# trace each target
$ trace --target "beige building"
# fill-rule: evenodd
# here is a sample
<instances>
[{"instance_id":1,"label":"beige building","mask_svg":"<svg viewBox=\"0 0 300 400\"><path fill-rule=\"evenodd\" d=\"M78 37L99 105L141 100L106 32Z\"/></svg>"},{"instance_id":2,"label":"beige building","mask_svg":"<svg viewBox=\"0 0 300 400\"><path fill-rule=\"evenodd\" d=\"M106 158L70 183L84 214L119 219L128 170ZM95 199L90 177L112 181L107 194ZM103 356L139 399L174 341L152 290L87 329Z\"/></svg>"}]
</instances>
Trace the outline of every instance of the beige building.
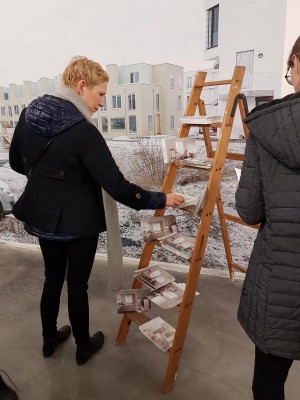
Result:
<instances>
[{"instance_id":1,"label":"beige building","mask_svg":"<svg viewBox=\"0 0 300 400\"><path fill-rule=\"evenodd\" d=\"M183 112L183 67L170 64L164 64L152 65L141 63L119 67L113 64L108 65L106 69L110 77L105 103L105 106L92 116L105 137L109 138L125 135L129 137L144 136L151 136L159 134L177 134L179 125L179 119ZM54 94L59 88L59 78L52 79L42 78L37 82L24 81L23 85L10 84L9 87L0 87L0 120L14 128L21 112L33 99L44 94Z\"/></svg>"}]
</instances>

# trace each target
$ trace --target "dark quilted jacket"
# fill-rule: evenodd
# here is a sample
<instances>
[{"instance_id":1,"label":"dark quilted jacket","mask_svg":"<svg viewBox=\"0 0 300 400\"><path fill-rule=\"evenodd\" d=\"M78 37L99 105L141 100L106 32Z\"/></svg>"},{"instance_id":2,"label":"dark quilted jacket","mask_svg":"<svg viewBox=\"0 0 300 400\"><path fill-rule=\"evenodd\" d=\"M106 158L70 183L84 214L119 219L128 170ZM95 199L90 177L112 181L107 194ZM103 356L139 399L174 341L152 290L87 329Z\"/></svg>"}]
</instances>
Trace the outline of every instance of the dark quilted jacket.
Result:
<instances>
[{"instance_id":1,"label":"dark quilted jacket","mask_svg":"<svg viewBox=\"0 0 300 400\"><path fill-rule=\"evenodd\" d=\"M13 214L28 225L50 234L92 235L105 230L106 226L101 188L111 195L114 199L136 210L161 208L165 206L166 197L164 193L146 191L126 180L116 164L104 139L95 126L85 120L72 103L53 96L46 95L33 101L27 109L23 110L15 130L10 149L10 165L16 171L23 174L28 173L29 168L42 152L50 138L56 137L32 170L25 189L13 208Z\"/></svg>"},{"instance_id":2,"label":"dark quilted jacket","mask_svg":"<svg viewBox=\"0 0 300 400\"><path fill-rule=\"evenodd\" d=\"M258 108L245 119L249 132L240 182L236 194L237 211L242 219L249 224L261 224L250 259L248 269L242 291L238 314L238 319L248 335L263 352L291 359L300 359L300 95L296 94L274 102L266 107Z\"/></svg>"}]
</instances>

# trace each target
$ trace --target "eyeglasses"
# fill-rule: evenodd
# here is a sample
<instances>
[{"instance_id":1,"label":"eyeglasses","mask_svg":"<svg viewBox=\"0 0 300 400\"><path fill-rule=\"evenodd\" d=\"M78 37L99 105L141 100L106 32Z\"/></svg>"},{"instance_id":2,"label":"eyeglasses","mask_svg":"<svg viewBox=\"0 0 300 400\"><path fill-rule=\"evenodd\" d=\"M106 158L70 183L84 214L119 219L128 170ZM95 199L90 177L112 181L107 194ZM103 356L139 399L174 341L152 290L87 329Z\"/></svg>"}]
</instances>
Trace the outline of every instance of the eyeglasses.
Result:
<instances>
[{"instance_id":1,"label":"eyeglasses","mask_svg":"<svg viewBox=\"0 0 300 400\"><path fill-rule=\"evenodd\" d=\"M290 67L287 71L286 76L285 74L285 78L288 84L292 85L291 76L292 75L287 73L290 71Z\"/></svg>"}]
</instances>

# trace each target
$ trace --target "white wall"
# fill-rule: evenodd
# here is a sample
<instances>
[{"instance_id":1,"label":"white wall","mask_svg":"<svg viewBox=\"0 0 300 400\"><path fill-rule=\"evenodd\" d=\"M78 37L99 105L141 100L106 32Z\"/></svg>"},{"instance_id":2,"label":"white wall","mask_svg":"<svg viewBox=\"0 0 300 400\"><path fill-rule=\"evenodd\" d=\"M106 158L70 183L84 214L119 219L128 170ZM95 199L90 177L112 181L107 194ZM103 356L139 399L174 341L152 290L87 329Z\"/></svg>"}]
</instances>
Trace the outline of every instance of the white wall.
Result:
<instances>
[{"instance_id":1,"label":"white wall","mask_svg":"<svg viewBox=\"0 0 300 400\"><path fill-rule=\"evenodd\" d=\"M204 60L214 59L219 62L220 79L229 79L236 64L236 52L254 50L252 83L249 84L245 92L250 110L255 106L255 98L269 95L279 98L291 92L291 87L286 82L284 78L286 71L286 61L291 47L300 32L299 28L300 0L251 0L251 2L244 0L205 0L205 10L219 4L219 23L218 46L204 51ZM226 99L224 94L229 88L224 86L219 89L220 100L219 105L220 116L224 110ZM235 124L234 131L237 136L242 133L241 124Z\"/></svg>"}]
</instances>

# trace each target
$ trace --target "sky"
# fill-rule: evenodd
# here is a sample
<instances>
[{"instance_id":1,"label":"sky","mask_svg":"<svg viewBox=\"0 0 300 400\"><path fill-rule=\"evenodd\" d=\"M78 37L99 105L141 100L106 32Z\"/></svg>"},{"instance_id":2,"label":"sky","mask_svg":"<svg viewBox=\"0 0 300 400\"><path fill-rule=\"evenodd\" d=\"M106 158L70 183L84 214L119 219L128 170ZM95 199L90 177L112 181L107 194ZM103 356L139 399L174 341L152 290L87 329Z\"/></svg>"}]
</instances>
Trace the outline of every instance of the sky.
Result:
<instances>
[{"instance_id":1,"label":"sky","mask_svg":"<svg viewBox=\"0 0 300 400\"><path fill-rule=\"evenodd\" d=\"M183 66L186 71L197 70L205 65L202 59L205 42L205 12L202 0L96 0L1 0L0 7L0 86L6 86L10 83L22 84L24 80L36 81L42 77L54 78L62 72L73 55L84 55L98 62L105 68L107 64L127 65L141 62L150 64L169 63Z\"/></svg>"}]
</instances>

